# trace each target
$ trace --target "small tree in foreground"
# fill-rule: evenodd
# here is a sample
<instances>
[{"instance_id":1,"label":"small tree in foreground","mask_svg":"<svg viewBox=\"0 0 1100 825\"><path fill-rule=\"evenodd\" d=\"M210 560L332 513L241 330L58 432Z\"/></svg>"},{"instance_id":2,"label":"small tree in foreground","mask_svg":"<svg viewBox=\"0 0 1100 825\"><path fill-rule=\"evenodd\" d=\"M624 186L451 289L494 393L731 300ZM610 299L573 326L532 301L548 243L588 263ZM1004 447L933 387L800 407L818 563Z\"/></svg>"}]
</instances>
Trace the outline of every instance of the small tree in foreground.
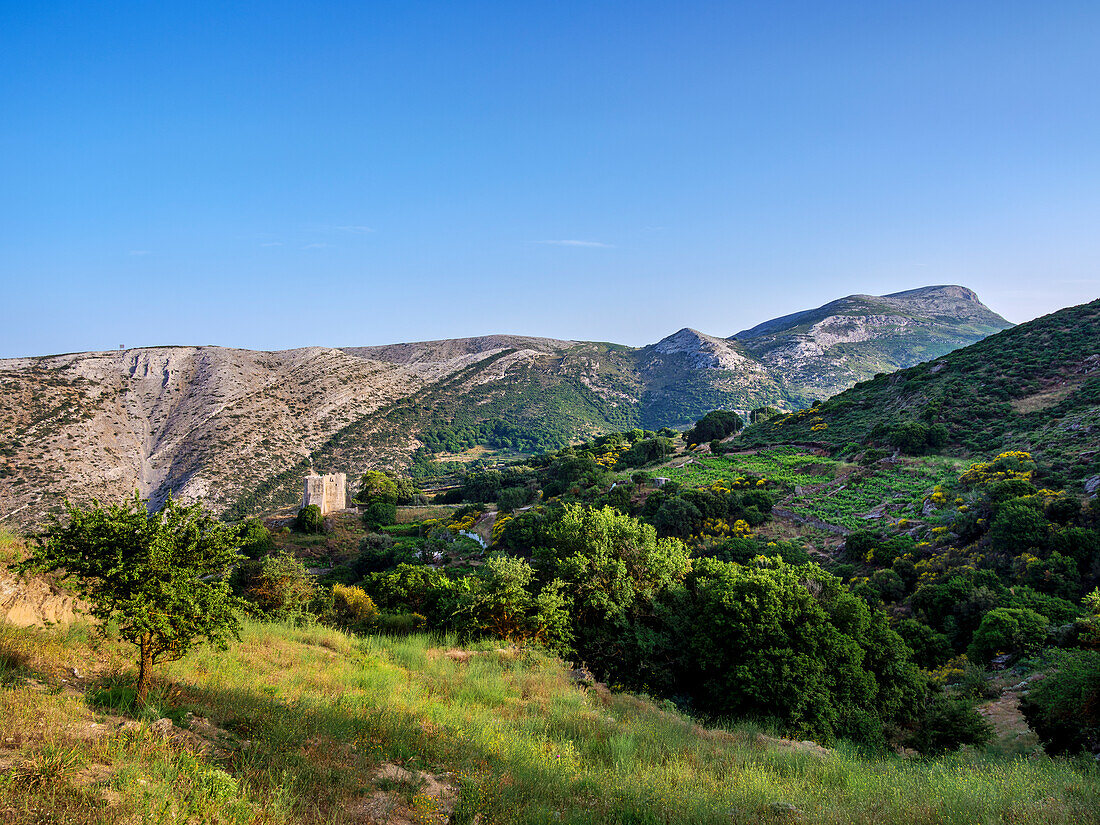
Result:
<instances>
[{"instance_id":1,"label":"small tree in foreground","mask_svg":"<svg viewBox=\"0 0 1100 825\"><path fill-rule=\"evenodd\" d=\"M228 639L239 637L238 611L245 603L232 595L226 576L239 559L240 532L217 521L197 504L183 507L168 499L160 512L148 513L146 502L136 495L125 503L103 507L95 500L87 510L66 503L66 519L52 518L25 567L41 571L61 571L77 578L80 595L91 604L91 613L99 622L99 633L106 634L109 620L117 620L119 636L140 649L140 668L137 689L138 702L145 702L154 664L181 658L195 645L207 641L224 650Z\"/></svg>"}]
</instances>

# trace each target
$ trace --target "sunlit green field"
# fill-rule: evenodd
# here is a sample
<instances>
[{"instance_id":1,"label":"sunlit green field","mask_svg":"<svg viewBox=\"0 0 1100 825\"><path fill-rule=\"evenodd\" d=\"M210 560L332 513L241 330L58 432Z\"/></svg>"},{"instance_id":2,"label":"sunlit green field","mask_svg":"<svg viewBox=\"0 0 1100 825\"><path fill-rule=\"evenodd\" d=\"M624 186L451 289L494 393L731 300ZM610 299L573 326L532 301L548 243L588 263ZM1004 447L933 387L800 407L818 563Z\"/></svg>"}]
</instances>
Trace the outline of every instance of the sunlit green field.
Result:
<instances>
[{"instance_id":1,"label":"sunlit green field","mask_svg":"<svg viewBox=\"0 0 1100 825\"><path fill-rule=\"evenodd\" d=\"M790 447L780 447L760 451L754 454L727 454L719 456L704 455L691 457L694 462L682 468L670 467L661 469L660 474L686 485L708 485L718 480L734 481L739 475L750 474L762 477L784 488L800 485L820 484L829 481L834 475L839 462L807 454Z\"/></svg>"},{"instance_id":2,"label":"sunlit green field","mask_svg":"<svg viewBox=\"0 0 1100 825\"><path fill-rule=\"evenodd\" d=\"M154 708L137 715L145 721L164 714L180 721L188 710L209 718L235 737L224 755L201 756L153 735L146 725L82 741L80 727L114 709L89 710L89 696L126 696L120 687L105 695L95 685L121 684L111 670L126 666L128 652L112 643L96 645L86 632L0 630L0 758L0 822L19 823L209 822L228 823L363 823L362 801L384 789L396 795L418 823L444 821L415 782L396 787L375 778L381 762L400 763L415 774L448 774L458 793L452 820L457 823L747 823L792 821L822 823L1095 823L1100 804L1100 776L1092 763L963 754L940 760L907 760L896 756L865 757L847 747L823 754L778 743L749 726L715 731L639 698L572 686L560 662L534 652L497 649L496 643L467 658L446 656L447 642L422 637L360 639L331 629L254 623L246 625L241 642L225 652L202 650L163 670ZM71 662L98 663L85 693L68 689L61 680ZM46 682L46 689L26 684L28 675Z\"/></svg>"}]
</instances>

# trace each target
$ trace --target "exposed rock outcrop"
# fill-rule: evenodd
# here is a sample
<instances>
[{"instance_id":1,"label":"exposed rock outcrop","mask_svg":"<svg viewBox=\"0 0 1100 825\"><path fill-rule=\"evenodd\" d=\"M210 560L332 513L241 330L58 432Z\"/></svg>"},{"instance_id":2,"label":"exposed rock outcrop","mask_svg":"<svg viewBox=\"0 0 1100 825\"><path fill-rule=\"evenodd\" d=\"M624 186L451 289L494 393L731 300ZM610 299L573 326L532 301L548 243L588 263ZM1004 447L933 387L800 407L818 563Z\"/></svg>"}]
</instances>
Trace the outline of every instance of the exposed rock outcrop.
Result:
<instances>
[{"instance_id":1,"label":"exposed rock outcrop","mask_svg":"<svg viewBox=\"0 0 1100 825\"><path fill-rule=\"evenodd\" d=\"M21 627L72 623L82 611L83 604L72 595L66 593L44 579L19 577L9 571L0 569L0 619Z\"/></svg>"}]
</instances>

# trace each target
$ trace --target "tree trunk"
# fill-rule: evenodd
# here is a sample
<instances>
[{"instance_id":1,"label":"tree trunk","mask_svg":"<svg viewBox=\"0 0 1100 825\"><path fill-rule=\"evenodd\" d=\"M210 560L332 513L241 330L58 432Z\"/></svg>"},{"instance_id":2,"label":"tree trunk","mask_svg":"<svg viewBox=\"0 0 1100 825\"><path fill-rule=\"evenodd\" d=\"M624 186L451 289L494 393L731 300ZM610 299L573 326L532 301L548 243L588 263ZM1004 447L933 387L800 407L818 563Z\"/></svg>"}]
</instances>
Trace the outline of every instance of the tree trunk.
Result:
<instances>
[{"instance_id":1,"label":"tree trunk","mask_svg":"<svg viewBox=\"0 0 1100 825\"><path fill-rule=\"evenodd\" d=\"M140 647L141 651L141 659L136 699L139 705L145 704L150 682L153 663L152 634L145 634L141 639Z\"/></svg>"}]
</instances>

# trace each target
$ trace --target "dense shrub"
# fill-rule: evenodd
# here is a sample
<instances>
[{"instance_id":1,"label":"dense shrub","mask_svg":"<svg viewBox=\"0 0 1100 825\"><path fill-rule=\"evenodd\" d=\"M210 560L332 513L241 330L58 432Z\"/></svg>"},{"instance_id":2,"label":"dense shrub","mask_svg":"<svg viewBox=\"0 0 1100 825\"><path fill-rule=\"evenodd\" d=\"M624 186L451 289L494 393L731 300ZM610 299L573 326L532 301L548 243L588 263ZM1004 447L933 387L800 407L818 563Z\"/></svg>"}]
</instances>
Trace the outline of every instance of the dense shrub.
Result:
<instances>
[{"instance_id":1,"label":"dense shrub","mask_svg":"<svg viewBox=\"0 0 1100 825\"><path fill-rule=\"evenodd\" d=\"M828 742L839 736L851 737L873 747L882 746L885 726L900 724L910 718L923 684L917 668L908 661L909 651L899 636L888 628L882 613L873 613L835 578L814 565L791 566L774 559L745 566L711 559L698 559L685 582L672 593L664 608L674 649L664 652L675 659L675 682L701 709L719 716L770 718L790 732Z\"/></svg>"},{"instance_id":2,"label":"dense shrub","mask_svg":"<svg viewBox=\"0 0 1100 825\"><path fill-rule=\"evenodd\" d=\"M625 468L640 467L653 462L665 460L673 451L673 445L671 439L662 436L636 442L627 450L620 455L616 467L621 469Z\"/></svg>"},{"instance_id":3,"label":"dense shrub","mask_svg":"<svg viewBox=\"0 0 1100 825\"><path fill-rule=\"evenodd\" d=\"M572 601L565 596L563 582L556 579L541 588L535 586L533 569L526 560L501 554L491 554L469 583L469 587L459 595L455 612L455 627L465 637L489 636L506 639L516 644L536 643L564 654L570 653L573 636L569 608Z\"/></svg>"},{"instance_id":4,"label":"dense shrub","mask_svg":"<svg viewBox=\"0 0 1100 825\"><path fill-rule=\"evenodd\" d=\"M402 560L408 561L407 554L396 547L394 538L384 533L368 533L360 542L358 556L349 564L360 579L371 573L387 570L393 567Z\"/></svg>"},{"instance_id":5,"label":"dense shrub","mask_svg":"<svg viewBox=\"0 0 1100 825\"><path fill-rule=\"evenodd\" d=\"M497 499L498 509L503 512L511 512L530 503L533 499L533 491L526 487L515 486L502 489L499 493Z\"/></svg>"},{"instance_id":6,"label":"dense shrub","mask_svg":"<svg viewBox=\"0 0 1100 825\"><path fill-rule=\"evenodd\" d=\"M259 560L241 563L233 575L233 584L236 591L254 605L257 613L271 619L293 619L305 614L318 591L313 577L298 560L286 553L278 553Z\"/></svg>"},{"instance_id":7,"label":"dense shrub","mask_svg":"<svg viewBox=\"0 0 1100 825\"><path fill-rule=\"evenodd\" d=\"M241 542L240 553L252 559L258 559L274 551L275 544L270 532L260 519L254 517L242 523L239 528L239 534Z\"/></svg>"},{"instance_id":8,"label":"dense shrub","mask_svg":"<svg viewBox=\"0 0 1100 825\"><path fill-rule=\"evenodd\" d=\"M1062 625L1070 623L1082 615L1084 611L1071 601L1044 593L1039 592L1027 586L1017 586L1011 588L1005 595L1000 606L1016 608L1027 608L1043 616L1053 625Z\"/></svg>"},{"instance_id":9,"label":"dense shrub","mask_svg":"<svg viewBox=\"0 0 1100 825\"><path fill-rule=\"evenodd\" d=\"M376 530L381 527L394 524L396 520L396 504L387 500L377 498L368 502L362 512L361 517L364 526L371 530Z\"/></svg>"},{"instance_id":10,"label":"dense shrub","mask_svg":"<svg viewBox=\"0 0 1100 825\"><path fill-rule=\"evenodd\" d=\"M736 412L725 410L715 410L708 413L691 428L682 435L683 439L691 446L716 439L720 440L741 430L745 424Z\"/></svg>"},{"instance_id":11,"label":"dense shrub","mask_svg":"<svg viewBox=\"0 0 1100 825\"><path fill-rule=\"evenodd\" d=\"M1045 546L1050 535L1049 522L1029 499L1012 499L1000 505L991 523L989 534L990 543L996 551L1006 552L1013 555L1032 548L1040 548Z\"/></svg>"},{"instance_id":12,"label":"dense shrub","mask_svg":"<svg viewBox=\"0 0 1100 825\"><path fill-rule=\"evenodd\" d=\"M307 505L298 512L294 522L294 529L298 532L306 534L317 534L324 532L324 520L321 513L320 507L316 505Z\"/></svg>"},{"instance_id":13,"label":"dense shrub","mask_svg":"<svg viewBox=\"0 0 1100 825\"><path fill-rule=\"evenodd\" d=\"M445 628L453 607L455 596L455 585L444 571L418 564L398 564L394 569L369 575L363 581L361 585L383 612L413 612L423 616L434 628Z\"/></svg>"},{"instance_id":14,"label":"dense shrub","mask_svg":"<svg viewBox=\"0 0 1100 825\"><path fill-rule=\"evenodd\" d=\"M996 653L1008 653L1016 655L1033 655L1041 649L1047 638L1049 623L1046 618L1026 608L995 608L984 615L967 651L968 658L976 662L988 662Z\"/></svg>"},{"instance_id":15,"label":"dense shrub","mask_svg":"<svg viewBox=\"0 0 1100 825\"><path fill-rule=\"evenodd\" d=\"M964 698L952 697L940 691L930 691L922 707L917 728L907 741L908 745L923 754L938 755L965 745L981 745L992 739L993 729L975 710L971 702Z\"/></svg>"},{"instance_id":16,"label":"dense shrub","mask_svg":"<svg viewBox=\"0 0 1100 825\"><path fill-rule=\"evenodd\" d=\"M346 586L337 583L332 589L332 595L333 603L332 608L335 621L342 626L359 631L369 628L377 618L378 610L374 602L366 592L358 587Z\"/></svg>"},{"instance_id":17,"label":"dense shrub","mask_svg":"<svg viewBox=\"0 0 1100 825\"><path fill-rule=\"evenodd\" d=\"M1052 656L1052 671L1044 677L1033 682L1021 703L1021 709L1029 725L1039 736L1048 752L1055 754L1100 749L1100 650L1072 650L1056 652Z\"/></svg>"},{"instance_id":18,"label":"dense shrub","mask_svg":"<svg viewBox=\"0 0 1100 825\"><path fill-rule=\"evenodd\" d=\"M397 636L402 636L420 632L426 628L428 624L427 618L423 615L418 613L389 613L383 612L378 614L374 627L377 632Z\"/></svg>"},{"instance_id":19,"label":"dense shrub","mask_svg":"<svg viewBox=\"0 0 1100 825\"><path fill-rule=\"evenodd\" d=\"M903 619L894 628L913 652L913 661L921 667L930 671L940 667L953 657L954 653L949 640L945 635L938 633L926 625L913 619Z\"/></svg>"}]
</instances>

